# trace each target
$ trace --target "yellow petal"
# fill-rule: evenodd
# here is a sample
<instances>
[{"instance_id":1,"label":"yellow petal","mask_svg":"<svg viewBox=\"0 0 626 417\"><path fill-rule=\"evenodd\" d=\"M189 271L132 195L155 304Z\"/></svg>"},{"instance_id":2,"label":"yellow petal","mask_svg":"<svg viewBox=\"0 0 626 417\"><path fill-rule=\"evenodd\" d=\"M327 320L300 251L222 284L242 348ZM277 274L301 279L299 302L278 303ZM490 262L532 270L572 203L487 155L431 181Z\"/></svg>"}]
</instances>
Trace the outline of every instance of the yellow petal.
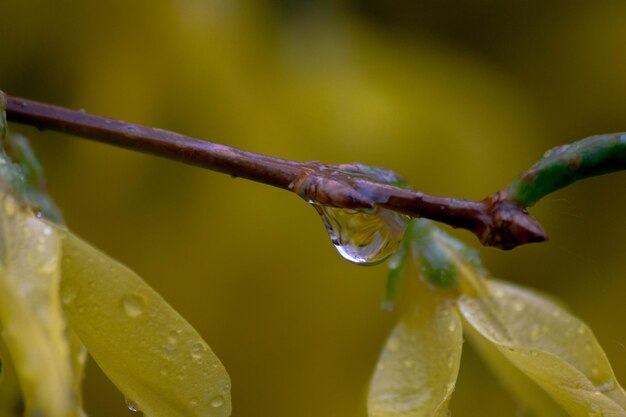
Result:
<instances>
[{"instance_id":1,"label":"yellow petal","mask_svg":"<svg viewBox=\"0 0 626 417\"><path fill-rule=\"evenodd\" d=\"M626 394L617 381L606 356L589 328L582 322L556 303L544 296L515 285L497 281L486 281L487 294L471 297L464 294L458 302L461 312L470 325L495 345L502 354L541 387L572 416L590 417L597 416L626 416Z\"/></svg>"},{"instance_id":2,"label":"yellow petal","mask_svg":"<svg viewBox=\"0 0 626 417\"><path fill-rule=\"evenodd\" d=\"M462 343L462 327L460 319L450 300L438 297L434 291L423 285L413 303L407 303L398 323L389 337L380 358L369 390L368 409L369 417L435 417L448 415L448 403L454 389L460 363Z\"/></svg>"},{"instance_id":3,"label":"yellow petal","mask_svg":"<svg viewBox=\"0 0 626 417\"><path fill-rule=\"evenodd\" d=\"M59 228L63 245L61 296L69 324L78 335L102 370L138 410L151 417L187 417L191 416L224 417L229 415L231 410L229 377L219 360L197 332L136 274L63 229Z\"/></svg>"},{"instance_id":4,"label":"yellow petal","mask_svg":"<svg viewBox=\"0 0 626 417\"><path fill-rule=\"evenodd\" d=\"M24 395L26 415L38 414L48 417L68 417L76 411L76 396L63 315L58 294L60 275L59 259L60 245L56 231L31 213L20 208L11 195L4 195L0 201L0 284L0 318L3 329L2 335L14 364Z\"/></svg>"}]
</instances>

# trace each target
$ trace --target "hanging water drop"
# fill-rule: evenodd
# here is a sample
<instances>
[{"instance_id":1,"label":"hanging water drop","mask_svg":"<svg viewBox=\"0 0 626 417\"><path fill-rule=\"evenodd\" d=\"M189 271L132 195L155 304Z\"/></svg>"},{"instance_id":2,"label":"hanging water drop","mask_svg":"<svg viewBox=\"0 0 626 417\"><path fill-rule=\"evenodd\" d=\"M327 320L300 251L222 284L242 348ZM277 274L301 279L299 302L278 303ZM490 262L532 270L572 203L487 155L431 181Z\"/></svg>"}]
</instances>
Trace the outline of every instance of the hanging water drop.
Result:
<instances>
[{"instance_id":1,"label":"hanging water drop","mask_svg":"<svg viewBox=\"0 0 626 417\"><path fill-rule=\"evenodd\" d=\"M126 399L125 401L128 409L133 412L138 412L139 410L137 404L133 401L129 399Z\"/></svg>"},{"instance_id":2,"label":"hanging water drop","mask_svg":"<svg viewBox=\"0 0 626 417\"><path fill-rule=\"evenodd\" d=\"M371 210L358 210L329 207L316 204L312 204L320 215L333 244L342 257L354 263L365 265L371 265L379 263L388 258L399 245L410 217L382 208L375 208Z\"/></svg>"},{"instance_id":3,"label":"hanging water drop","mask_svg":"<svg viewBox=\"0 0 626 417\"><path fill-rule=\"evenodd\" d=\"M359 186L359 180L364 179L368 181L410 189L404 179L392 171L382 167L372 167L357 163L333 166L327 178L307 182L306 179L292 183L294 191L312 205L321 217L332 241L340 255L349 261L363 265L372 265L382 262L392 254L400 243L410 217L381 207L376 204L385 202L380 196L368 194L372 192ZM344 195L341 199L335 195L338 190L348 194L353 193L349 198ZM353 206L347 205L346 201L359 202ZM326 185L329 189L325 190Z\"/></svg>"}]
</instances>

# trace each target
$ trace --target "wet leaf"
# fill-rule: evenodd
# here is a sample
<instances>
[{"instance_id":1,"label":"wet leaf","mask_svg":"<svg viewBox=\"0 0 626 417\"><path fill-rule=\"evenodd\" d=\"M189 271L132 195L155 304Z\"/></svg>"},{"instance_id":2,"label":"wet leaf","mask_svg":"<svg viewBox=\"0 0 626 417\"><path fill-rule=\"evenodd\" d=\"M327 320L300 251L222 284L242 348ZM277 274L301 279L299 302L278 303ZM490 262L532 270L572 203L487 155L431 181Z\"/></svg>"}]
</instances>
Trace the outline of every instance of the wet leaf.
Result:
<instances>
[{"instance_id":1,"label":"wet leaf","mask_svg":"<svg viewBox=\"0 0 626 417\"><path fill-rule=\"evenodd\" d=\"M472 297L465 295L461 297L458 304L463 315L470 325L495 345L503 355L541 387L572 416L626 416L626 395L616 380L607 358L588 326L557 304L546 297L518 286L498 281L486 281L487 294Z\"/></svg>"},{"instance_id":2,"label":"wet leaf","mask_svg":"<svg viewBox=\"0 0 626 417\"><path fill-rule=\"evenodd\" d=\"M58 294L60 275L60 243L55 229L36 217L29 211L22 209L11 195L0 196L2 207L0 218L0 318L3 329L3 337L11 356L24 396L26 415L42 415L48 417L65 417L75 414L77 394L74 385L64 318Z\"/></svg>"},{"instance_id":3,"label":"wet leaf","mask_svg":"<svg viewBox=\"0 0 626 417\"><path fill-rule=\"evenodd\" d=\"M61 297L68 321L103 371L138 410L151 417L228 416L231 410L229 377L218 359L196 331L136 274L79 239L65 229L59 227L63 246Z\"/></svg>"},{"instance_id":4,"label":"wet leaf","mask_svg":"<svg viewBox=\"0 0 626 417\"><path fill-rule=\"evenodd\" d=\"M540 417L565 417L567 415L547 393L525 374L509 361L503 353L499 351L495 345L481 335L473 328L465 322L464 325L464 336L477 351L500 380L503 385L511 392L523 409L528 410L533 416Z\"/></svg>"},{"instance_id":5,"label":"wet leaf","mask_svg":"<svg viewBox=\"0 0 626 417\"><path fill-rule=\"evenodd\" d=\"M85 368L88 357L88 353L86 348L73 329L69 328L67 332L70 350L70 357L74 379L74 388L77 395L76 399L78 410L78 417L85 416L87 415L82 409L83 402L82 393L82 383L84 378Z\"/></svg>"},{"instance_id":6,"label":"wet leaf","mask_svg":"<svg viewBox=\"0 0 626 417\"><path fill-rule=\"evenodd\" d=\"M400 320L389 337L379 360L369 391L368 410L370 417L419 417L446 416L448 412L448 403L454 389L460 363L462 343L462 327L460 319L450 300L442 299L436 291L429 288L420 280L412 280L409 299L403 300Z\"/></svg>"}]
</instances>

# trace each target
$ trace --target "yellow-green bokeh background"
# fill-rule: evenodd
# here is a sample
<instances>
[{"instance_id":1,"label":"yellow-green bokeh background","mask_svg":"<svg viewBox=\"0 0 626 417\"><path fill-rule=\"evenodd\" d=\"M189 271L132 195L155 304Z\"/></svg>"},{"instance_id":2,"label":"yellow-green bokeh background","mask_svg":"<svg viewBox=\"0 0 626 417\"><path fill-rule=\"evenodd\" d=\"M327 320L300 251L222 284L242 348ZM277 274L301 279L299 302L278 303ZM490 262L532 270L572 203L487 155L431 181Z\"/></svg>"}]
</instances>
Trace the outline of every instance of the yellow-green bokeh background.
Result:
<instances>
[{"instance_id":1,"label":"yellow-green bokeh background","mask_svg":"<svg viewBox=\"0 0 626 417\"><path fill-rule=\"evenodd\" d=\"M383 1L298 1L176 0L158 1L0 0L0 88L8 93L176 131L249 150L294 159L336 163L356 161L390 167L405 176L416 189L440 195L480 198L504 185L550 147L590 135L626 129L626 3L619 1ZM346 263L335 253L314 210L286 191L75 138L12 125L30 136L45 165L52 191L73 231L137 271L200 331L224 363L233 381L234 417L364 417L367 381L395 316L381 309L387 267L363 268ZM481 248L485 263L494 275L553 293L567 302L594 330L623 383L626 379L626 175L622 173L581 183L546 198L533 210L551 236L551 242L506 252ZM466 347L452 407L454 416L516 416L517 407L471 350ZM86 402L91 417L126 415L122 397L91 363L88 368ZM459 237L476 246L475 238L459 231Z\"/></svg>"}]
</instances>

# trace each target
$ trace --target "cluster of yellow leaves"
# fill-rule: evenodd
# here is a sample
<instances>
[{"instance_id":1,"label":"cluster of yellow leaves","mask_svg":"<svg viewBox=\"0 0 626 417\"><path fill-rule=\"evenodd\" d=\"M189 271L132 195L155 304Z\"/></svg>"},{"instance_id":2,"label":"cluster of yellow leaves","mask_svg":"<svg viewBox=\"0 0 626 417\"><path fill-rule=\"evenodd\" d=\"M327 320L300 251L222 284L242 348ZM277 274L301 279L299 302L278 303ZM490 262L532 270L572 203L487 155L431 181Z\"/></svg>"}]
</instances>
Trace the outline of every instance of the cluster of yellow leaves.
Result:
<instances>
[{"instance_id":1,"label":"cluster of yellow leaves","mask_svg":"<svg viewBox=\"0 0 626 417\"><path fill-rule=\"evenodd\" d=\"M84 415L81 402L81 382L86 356L84 344L100 367L137 409L152 417L200 416L223 417L230 415L230 380L221 363L197 332L136 274L76 237L65 228L46 221L22 206L5 188L0 197L0 305L2 377L0 383L0 416L18 416L67 417Z\"/></svg>"},{"instance_id":2,"label":"cluster of yellow leaves","mask_svg":"<svg viewBox=\"0 0 626 417\"><path fill-rule=\"evenodd\" d=\"M557 302L533 290L490 278L475 260L463 253L460 243L425 221L416 221L410 226L405 239L407 251L398 267L403 277L403 290L397 304L400 311L400 320L387 341L371 383L368 408L370 417L448 416L448 403L454 390L460 363L463 331L492 368L523 406L536 416L549 417L568 415L576 417L626 417L626 394L617 381L606 356L589 328ZM431 277L433 260L448 271L457 271L457 286L451 289L438 287ZM443 256L423 258L424 245L429 245L431 252L439 251Z\"/></svg>"}]
</instances>

